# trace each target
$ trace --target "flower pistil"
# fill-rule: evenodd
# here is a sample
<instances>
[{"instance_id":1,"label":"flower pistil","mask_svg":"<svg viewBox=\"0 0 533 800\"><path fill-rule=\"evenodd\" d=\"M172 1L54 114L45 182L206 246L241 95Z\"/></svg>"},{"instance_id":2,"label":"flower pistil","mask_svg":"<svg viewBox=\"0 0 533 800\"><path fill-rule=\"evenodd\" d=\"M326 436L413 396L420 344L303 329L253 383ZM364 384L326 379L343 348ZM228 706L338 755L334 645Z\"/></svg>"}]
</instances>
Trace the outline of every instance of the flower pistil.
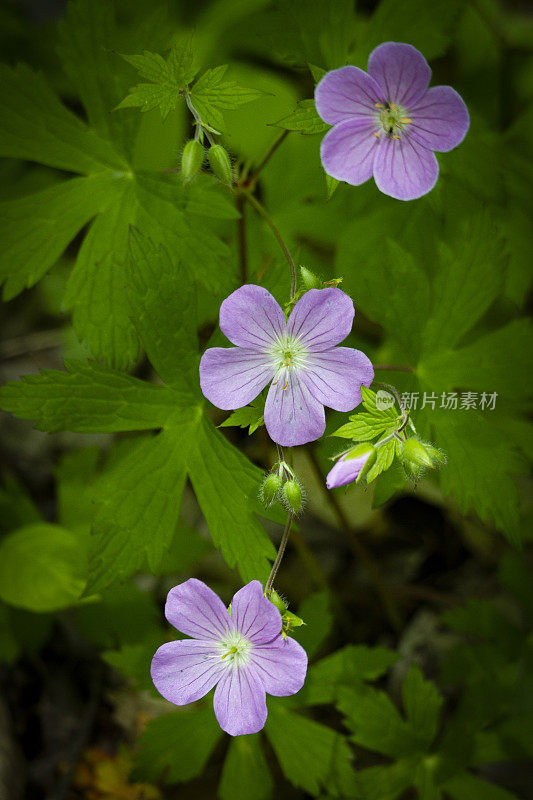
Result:
<instances>
[{"instance_id":1,"label":"flower pistil","mask_svg":"<svg viewBox=\"0 0 533 800\"><path fill-rule=\"evenodd\" d=\"M376 119L377 123L381 126L387 137L393 139L397 140L401 138L400 133L405 130L405 126L413 122L403 107L391 102L375 103L375 107L379 110ZM380 134L375 131L374 135L379 138Z\"/></svg>"}]
</instances>

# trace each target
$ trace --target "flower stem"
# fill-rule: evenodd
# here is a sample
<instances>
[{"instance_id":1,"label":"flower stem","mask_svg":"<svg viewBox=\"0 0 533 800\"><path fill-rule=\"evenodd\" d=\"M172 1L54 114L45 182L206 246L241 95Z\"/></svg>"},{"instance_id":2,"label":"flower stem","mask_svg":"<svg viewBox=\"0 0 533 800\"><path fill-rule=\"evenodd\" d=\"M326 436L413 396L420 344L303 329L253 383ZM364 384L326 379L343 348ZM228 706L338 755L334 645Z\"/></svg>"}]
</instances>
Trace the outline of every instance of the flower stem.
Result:
<instances>
[{"instance_id":1,"label":"flower stem","mask_svg":"<svg viewBox=\"0 0 533 800\"><path fill-rule=\"evenodd\" d=\"M413 367L405 365L378 365L374 364L374 369L377 370L401 371L406 372L413 372L415 371Z\"/></svg>"},{"instance_id":2,"label":"flower stem","mask_svg":"<svg viewBox=\"0 0 533 800\"><path fill-rule=\"evenodd\" d=\"M378 565L371 554L358 538L335 495L327 489L315 451L312 447L307 447L307 454L327 500L333 511L340 526L349 540L353 552L366 569L367 573L373 584L391 626L396 632L400 631L403 623L399 611L389 590L382 578Z\"/></svg>"},{"instance_id":3,"label":"flower stem","mask_svg":"<svg viewBox=\"0 0 533 800\"><path fill-rule=\"evenodd\" d=\"M287 136L289 132L288 130L284 130L274 141L268 150L252 175L246 179L246 185L252 189L257 181L260 174L271 157Z\"/></svg>"},{"instance_id":4,"label":"flower stem","mask_svg":"<svg viewBox=\"0 0 533 800\"><path fill-rule=\"evenodd\" d=\"M289 512L279 548L278 552L265 587L265 594L268 598L272 590L274 581L280 566L286 547L289 538L291 526L294 518L293 514Z\"/></svg>"},{"instance_id":5,"label":"flower stem","mask_svg":"<svg viewBox=\"0 0 533 800\"><path fill-rule=\"evenodd\" d=\"M202 129L211 145L215 144L215 140L207 129L203 128L201 118L194 106L191 100L188 91L185 94L186 103L197 124L196 127L195 138L199 140Z\"/></svg>"},{"instance_id":6,"label":"flower stem","mask_svg":"<svg viewBox=\"0 0 533 800\"><path fill-rule=\"evenodd\" d=\"M237 209L240 215L237 221L238 239L238 246L240 270L240 275L241 285L247 284L247 255L246 232L245 203L242 195L238 195L236 198L236 203Z\"/></svg>"},{"instance_id":7,"label":"flower stem","mask_svg":"<svg viewBox=\"0 0 533 800\"><path fill-rule=\"evenodd\" d=\"M244 196L252 206L263 218L270 227L280 246L291 269L291 287L290 300L294 298L296 291L296 271L294 262L290 253L278 229L270 216L266 210L253 195L246 193Z\"/></svg>"}]
</instances>

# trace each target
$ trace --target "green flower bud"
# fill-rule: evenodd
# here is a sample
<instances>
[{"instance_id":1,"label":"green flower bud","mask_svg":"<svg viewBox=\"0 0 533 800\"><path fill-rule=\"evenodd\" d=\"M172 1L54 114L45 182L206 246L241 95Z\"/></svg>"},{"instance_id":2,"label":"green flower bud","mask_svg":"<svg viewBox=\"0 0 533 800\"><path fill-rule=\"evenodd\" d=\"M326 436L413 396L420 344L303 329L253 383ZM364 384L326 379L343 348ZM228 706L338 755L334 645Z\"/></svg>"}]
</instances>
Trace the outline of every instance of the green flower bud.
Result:
<instances>
[{"instance_id":1,"label":"green flower bud","mask_svg":"<svg viewBox=\"0 0 533 800\"><path fill-rule=\"evenodd\" d=\"M296 480L292 479L286 482L283 487L282 493L285 507L290 511L296 515L300 513L303 507L303 499L301 487Z\"/></svg>"},{"instance_id":2,"label":"green flower bud","mask_svg":"<svg viewBox=\"0 0 533 800\"><path fill-rule=\"evenodd\" d=\"M403 461L414 465L412 466L424 467L434 469L433 462L424 444L415 438L411 438L403 443L402 454Z\"/></svg>"},{"instance_id":3,"label":"green flower bud","mask_svg":"<svg viewBox=\"0 0 533 800\"><path fill-rule=\"evenodd\" d=\"M283 616L287 611L287 604L278 593L276 590L272 589L268 597L268 598L273 604L280 612Z\"/></svg>"},{"instance_id":4,"label":"green flower bud","mask_svg":"<svg viewBox=\"0 0 533 800\"><path fill-rule=\"evenodd\" d=\"M306 291L314 288L319 289L322 287L322 282L319 277L312 272L304 266L300 266L300 270L302 281L304 285Z\"/></svg>"},{"instance_id":5,"label":"green flower bud","mask_svg":"<svg viewBox=\"0 0 533 800\"><path fill-rule=\"evenodd\" d=\"M189 183L198 173L202 165L205 155L204 148L198 140L190 140L185 145L182 153L181 166L183 179Z\"/></svg>"},{"instance_id":6,"label":"green flower bud","mask_svg":"<svg viewBox=\"0 0 533 800\"><path fill-rule=\"evenodd\" d=\"M261 486L260 493L260 497L266 508L267 508L273 504L277 498L282 485L282 481L279 475L271 472L264 480Z\"/></svg>"},{"instance_id":7,"label":"green flower bud","mask_svg":"<svg viewBox=\"0 0 533 800\"><path fill-rule=\"evenodd\" d=\"M425 443L424 445L426 450L428 454L432 460L435 466L440 466L445 465L447 461L446 455L435 447L429 444Z\"/></svg>"},{"instance_id":8,"label":"green flower bud","mask_svg":"<svg viewBox=\"0 0 533 800\"><path fill-rule=\"evenodd\" d=\"M231 186L233 181L233 172L229 156L226 150L221 145L215 144L210 147L208 154L209 163L212 170L216 177L223 183L228 186Z\"/></svg>"}]
</instances>

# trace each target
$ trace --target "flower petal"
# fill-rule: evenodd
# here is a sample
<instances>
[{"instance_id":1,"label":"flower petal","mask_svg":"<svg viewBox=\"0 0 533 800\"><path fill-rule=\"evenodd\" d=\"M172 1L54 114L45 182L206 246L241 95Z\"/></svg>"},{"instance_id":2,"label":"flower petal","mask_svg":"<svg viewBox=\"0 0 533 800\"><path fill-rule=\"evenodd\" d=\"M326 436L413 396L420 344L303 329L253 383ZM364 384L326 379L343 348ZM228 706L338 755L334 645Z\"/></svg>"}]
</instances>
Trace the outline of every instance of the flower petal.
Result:
<instances>
[{"instance_id":1,"label":"flower petal","mask_svg":"<svg viewBox=\"0 0 533 800\"><path fill-rule=\"evenodd\" d=\"M254 648L251 655L251 660L264 685L267 693L276 696L287 696L297 693L302 687L306 676L308 661L306 652L298 642L289 637L278 636L273 642Z\"/></svg>"},{"instance_id":2,"label":"flower petal","mask_svg":"<svg viewBox=\"0 0 533 800\"><path fill-rule=\"evenodd\" d=\"M347 294L338 288L326 288L321 290L313 289L306 292L296 304L287 323L287 331L288 335L295 337L302 343L309 352L318 352L328 350L348 336L351 330L355 312L353 302Z\"/></svg>"},{"instance_id":3,"label":"flower petal","mask_svg":"<svg viewBox=\"0 0 533 800\"><path fill-rule=\"evenodd\" d=\"M412 122L408 126L408 136L426 148L442 152L448 151L457 146L464 138L470 125L468 110L460 95L450 86L437 86L429 89L416 103L409 111Z\"/></svg>"},{"instance_id":4,"label":"flower petal","mask_svg":"<svg viewBox=\"0 0 533 800\"><path fill-rule=\"evenodd\" d=\"M327 488L331 489L336 487L343 486L356 480L365 463L368 459L368 454L356 458L348 459L344 456L340 458L327 475L326 482Z\"/></svg>"},{"instance_id":5,"label":"flower petal","mask_svg":"<svg viewBox=\"0 0 533 800\"><path fill-rule=\"evenodd\" d=\"M377 186L384 193L399 200L411 200L420 197L428 192L435 186L438 176L439 169L437 160L433 152L415 143L408 136L404 136L399 140L382 140L374 164L374 176Z\"/></svg>"},{"instance_id":6,"label":"flower petal","mask_svg":"<svg viewBox=\"0 0 533 800\"><path fill-rule=\"evenodd\" d=\"M255 579L239 590L233 597L231 608L231 617L239 632L248 639L257 644L269 642L280 634L282 625L281 615L276 607L264 596L262 584Z\"/></svg>"},{"instance_id":7,"label":"flower petal","mask_svg":"<svg viewBox=\"0 0 533 800\"><path fill-rule=\"evenodd\" d=\"M431 75L431 70L424 56L412 45L402 43L388 42L376 47L369 56L368 65L368 72L377 82L385 94L386 100L403 106L406 112L410 112L410 105L419 99L427 89Z\"/></svg>"},{"instance_id":8,"label":"flower petal","mask_svg":"<svg viewBox=\"0 0 533 800\"><path fill-rule=\"evenodd\" d=\"M275 373L275 367L269 358L260 352L242 347L233 348L210 348L203 355L200 364L200 383L203 395L212 403L219 408L227 410L240 408L251 402L263 389L273 377Z\"/></svg>"},{"instance_id":9,"label":"flower petal","mask_svg":"<svg viewBox=\"0 0 533 800\"><path fill-rule=\"evenodd\" d=\"M357 117L374 117L376 113L375 103L384 101L383 91L374 79L362 70L354 66L345 66L340 68L327 72L317 85L315 91L315 101L317 112L325 122L333 125Z\"/></svg>"},{"instance_id":10,"label":"flower petal","mask_svg":"<svg viewBox=\"0 0 533 800\"><path fill-rule=\"evenodd\" d=\"M221 728L229 734L233 736L256 733L263 728L267 718L266 695L262 681L254 670L249 667L229 667L217 685L214 697L214 708L215 714Z\"/></svg>"},{"instance_id":11,"label":"flower petal","mask_svg":"<svg viewBox=\"0 0 533 800\"><path fill-rule=\"evenodd\" d=\"M320 151L320 157L324 170L332 177L350 184L358 186L366 181L372 176L373 164L379 140L374 134L380 129L375 120L351 120L338 124L327 133L321 142Z\"/></svg>"},{"instance_id":12,"label":"flower petal","mask_svg":"<svg viewBox=\"0 0 533 800\"><path fill-rule=\"evenodd\" d=\"M243 346L254 350L263 351L271 345L273 341L285 331L285 317L281 308L275 299L265 288L255 285L243 285L222 302L220 309L220 329L233 344Z\"/></svg>"},{"instance_id":13,"label":"flower petal","mask_svg":"<svg viewBox=\"0 0 533 800\"><path fill-rule=\"evenodd\" d=\"M197 700L209 692L226 670L221 654L211 642L201 641L193 639L186 639L163 644L156 652L153 658L151 666L151 674L154 685L164 698L177 705L184 705Z\"/></svg>"},{"instance_id":14,"label":"flower petal","mask_svg":"<svg viewBox=\"0 0 533 800\"><path fill-rule=\"evenodd\" d=\"M234 628L231 618L224 604L216 594L203 582L194 578L192 578L176 586L168 593L165 608L165 615L168 621L181 632L189 636L204 640L212 639L218 640Z\"/></svg>"},{"instance_id":15,"label":"flower petal","mask_svg":"<svg viewBox=\"0 0 533 800\"><path fill-rule=\"evenodd\" d=\"M371 362L365 354L355 349L342 347L336 347L328 351L319 353L311 353L307 358L305 366L301 372L301 381L305 383L313 397L322 404L336 410L345 412L350 411L361 403L361 384L369 387L374 378L374 371Z\"/></svg>"},{"instance_id":16,"label":"flower petal","mask_svg":"<svg viewBox=\"0 0 533 800\"><path fill-rule=\"evenodd\" d=\"M266 428L271 439L283 446L297 446L320 438L325 431L325 414L323 406L311 394L295 369L291 369L287 381L285 390L285 378L281 378L271 385L267 397L264 416Z\"/></svg>"}]
</instances>

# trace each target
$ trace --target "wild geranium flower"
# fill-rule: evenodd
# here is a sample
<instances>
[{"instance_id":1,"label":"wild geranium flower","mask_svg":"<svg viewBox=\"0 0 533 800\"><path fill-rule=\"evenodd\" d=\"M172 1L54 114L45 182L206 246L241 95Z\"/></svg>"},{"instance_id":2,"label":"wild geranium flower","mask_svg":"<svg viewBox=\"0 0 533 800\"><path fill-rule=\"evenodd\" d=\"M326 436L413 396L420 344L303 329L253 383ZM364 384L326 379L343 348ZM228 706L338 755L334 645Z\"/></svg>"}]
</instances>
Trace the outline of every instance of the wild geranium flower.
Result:
<instances>
[{"instance_id":1,"label":"wild geranium flower","mask_svg":"<svg viewBox=\"0 0 533 800\"><path fill-rule=\"evenodd\" d=\"M362 478L368 471L376 460L376 448L370 444L361 444L351 450L340 457L328 474L326 480L327 489L343 486L352 482Z\"/></svg>"},{"instance_id":2,"label":"wild geranium flower","mask_svg":"<svg viewBox=\"0 0 533 800\"><path fill-rule=\"evenodd\" d=\"M449 86L428 87L432 72L423 55L410 44L387 42L373 50L368 59L368 74L353 65L327 72L315 89L315 100L318 113L325 122L334 126L325 136L321 145L321 158L325 171L334 178L358 186L373 176L379 189L386 194L401 200L415 199L429 192L437 181L439 166L433 151L446 152L457 146L464 138L469 126L469 116L465 103L457 92Z\"/></svg>"},{"instance_id":3,"label":"wild geranium flower","mask_svg":"<svg viewBox=\"0 0 533 800\"><path fill-rule=\"evenodd\" d=\"M374 375L372 364L365 354L355 349L335 346L350 333L354 314L353 301L339 288L311 289L297 302L287 322L279 304L265 288L254 285L244 285L223 301L220 310L220 329L237 348L210 348L203 355L200 365L200 382L203 394L217 407L227 410L240 408L248 404L270 383L264 414L265 424L271 439L283 446L299 445L318 439L325 430L325 405L339 411L350 411L361 402L361 385L370 386Z\"/></svg>"},{"instance_id":4,"label":"wild geranium flower","mask_svg":"<svg viewBox=\"0 0 533 800\"><path fill-rule=\"evenodd\" d=\"M193 578L171 589L166 600L165 615L169 622L180 631L191 637L163 644L154 655L151 669L152 681L164 698L177 705L184 705L200 699L216 685L214 697L214 711L221 728L232 736L255 733L263 728L267 717L266 693L277 696L287 696L298 692L304 682L307 669L307 655L299 643L281 635L282 623L280 612L264 595L260 581L254 580L234 594L230 614L218 596L203 582Z\"/></svg>"}]
</instances>

